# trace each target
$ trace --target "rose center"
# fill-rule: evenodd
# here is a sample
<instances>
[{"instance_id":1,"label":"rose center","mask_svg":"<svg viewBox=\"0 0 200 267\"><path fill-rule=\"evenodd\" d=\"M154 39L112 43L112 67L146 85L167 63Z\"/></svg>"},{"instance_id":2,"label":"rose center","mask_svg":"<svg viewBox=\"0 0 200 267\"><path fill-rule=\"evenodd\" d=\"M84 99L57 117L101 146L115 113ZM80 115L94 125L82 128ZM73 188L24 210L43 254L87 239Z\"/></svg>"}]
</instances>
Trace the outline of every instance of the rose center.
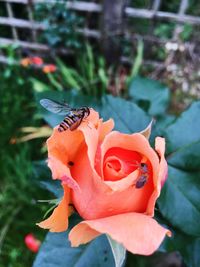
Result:
<instances>
[{"instance_id":1,"label":"rose center","mask_svg":"<svg viewBox=\"0 0 200 267\"><path fill-rule=\"evenodd\" d=\"M107 163L107 167L116 171L117 172L119 172L121 169L121 163L117 160L112 160L108 162Z\"/></svg>"},{"instance_id":2,"label":"rose center","mask_svg":"<svg viewBox=\"0 0 200 267\"><path fill-rule=\"evenodd\" d=\"M139 168L139 164L141 160L142 156L138 153L134 151L131 151L120 148L113 148L108 150L104 157L103 166L103 176L105 181L117 181L122 179L126 177L137 169Z\"/></svg>"}]
</instances>

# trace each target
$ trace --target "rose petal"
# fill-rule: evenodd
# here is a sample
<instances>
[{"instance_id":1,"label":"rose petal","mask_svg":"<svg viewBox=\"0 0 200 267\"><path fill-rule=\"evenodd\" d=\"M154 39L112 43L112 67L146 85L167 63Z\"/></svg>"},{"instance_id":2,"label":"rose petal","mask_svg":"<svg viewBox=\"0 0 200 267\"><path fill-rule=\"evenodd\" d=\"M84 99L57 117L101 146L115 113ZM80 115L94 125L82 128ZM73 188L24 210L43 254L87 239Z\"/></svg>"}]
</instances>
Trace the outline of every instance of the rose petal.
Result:
<instances>
[{"instance_id":1,"label":"rose petal","mask_svg":"<svg viewBox=\"0 0 200 267\"><path fill-rule=\"evenodd\" d=\"M147 211L147 213L153 211L155 206L155 203L160 194L161 190L161 188L163 185L167 177L168 168L167 163L164 156L165 150L165 139L160 137L156 137L155 142L155 148L157 152L160 157L160 160L158 174L158 178L155 190L154 191L154 192L149 200Z\"/></svg>"},{"instance_id":2,"label":"rose petal","mask_svg":"<svg viewBox=\"0 0 200 267\"><path fill-rule=\"evenodd\" d=\"M154 119L152 119L148 126L142 131L139 133L141 134L147 139L149 139L151 134L152 125L154 121Z\"/></svg>"},{"instance_id":3,"label":"rose petal","mask_svg":"<svg viewBox=\"0 0 200 267\"><path fill-rule=\"evenodd\" d=\"M74 190L80 190L80 188L77 182L72 178L70 168L68 167L55 157L52 157L48 159L48 165L52 172L52 175L53 179L59 179L65 184L69 187Z\"/></svg>"},{"instance_id":4,"label":"rose petal","mask_svg":"<svg viewBox=\"0 0 200 267\"><path fill-rule=\"evenodd\" d=\"M155 149L160 157L160 166L159 175L159 179L161 182L161 186L163 186L167 178L168 171L168 167L167 162L165 159L165 155L164 157L165 151L165 139L160 137L156 137L155 142Z\"/></svg>"},{"instance_id":5,"label":"rose petal","mask_svg":"<svg viewBox=\"0 0 200 267\"><path fill-rule=\"evenodd\" d=\"M101 143L103 141L107 134L111 132L114 127L114 121L111 119L109 119L109 120L102 123L101 124L99 128L99 142Z\"/></svg>"},{"instance_id":6,"label":"rose petal","mask_svg":"<svg viewBox=\"0 0 200 267\"><path fill-rule=\"evenodd\" d=\"M84 137L81 131L75 130L77 131L72 131L68 130L61 132L58 131L58 127L55 127L51 136L47 141L48 153L48 158L55 158L65 165L66 166L69 164L67 163L71 161L73 162L74 157L76 154L78 150L84 141Z\"/></svg>"},{"instance_id":7,"label":"rose petal","mask_svg":"<svg viewBox=\"0 0 200 267\"><path fill-rule=\"evenodd\" d=\"M64 195L61 201L57 207L54 210L51 216L45 220L39 223L37 223L38 226L45 229L49 229L51 233L52 232L61 232L67 230L68 226L68 216L69 216L68 212L69 196L70 192L69 188L65 185L63 185L64 193Z\"/></svg>"},{"instance_id":8,"label":"rose petal","mask_svg":"<svg viewBox=\"0 0 200 267\"><path fill-rule=\"evenodd\" d=\"M70 177L66 175L62 176L64 177L61 177L62 184L66 184L67 186L75 191L79 190L79 191L81 190L78 184L75 180Z\"/></svg>"},{"instance_id":9,"label":"rose petal","mask_svg":"<svg viewBox=\"0 0 200 267\"><path fill-rule=\"evenodd\" d=\"M95 159L95 155L97 150L98 143L102 141L105 137L112 129L114 127L114 123L111 119L105 122L101 122L103 121L99 119L98 113L93 110L91 110L91 113L89 117L88 116L88 121L91 123L88 125L85 123L81 124L80 129L82 131L85 138L85 141L88 147L88 152L87 152L89 157L91 166L94 168Z\"/></svg>"},{"instance_id":10,"label":"rose petal","mask_svg":"<svg viewBox=\"0 0 200 267\"><path fill-rule=\"evenodd\" d=\"M126 213L96 220L84 221L75 226L69 233L69 239L73 247L77 247L81 244L85 244L95 238L101 234L107 234L111 236L116 241L123 244L126 249L135 254L145 255L149 255L156 251L160 245L166 235L170 236L171 235L170 231L164 228L157 223L154 219L149 217L149 216L137 213Z\"/></svg>"},{"instance_id":11,"label":"rose petal","mask_svg":"<svg viewBox=\"0 0 200 267\"><path fill-rule=\"evenodd\" d=\"M135 184L136 179L137 180L139 172L140 171L136 170L135 171L128 175L127 177L120 180L116 182L117 181L105 181L105 185L106 183L113 191L117 191L120 192L126 189L132 185Z\"/></svg>"},{"instance_id":12,"label":"rose petal","mask_svg":"<svg viewBox=\"0 0 200 267\"><path fill-rule=\"evenodd\" d=\"M96 126L90 121L90 124L88 125L84 125L84 124L80 126L80 130L81 130L84 136L86 144L87 144L88 149L87 153L90 160L91 166L94 167L95 156L98 144L99 137L99 133L98 128L94 127ZM98 120L96 123L97 127L98 127Z\"/></svg>"}]
</instances>

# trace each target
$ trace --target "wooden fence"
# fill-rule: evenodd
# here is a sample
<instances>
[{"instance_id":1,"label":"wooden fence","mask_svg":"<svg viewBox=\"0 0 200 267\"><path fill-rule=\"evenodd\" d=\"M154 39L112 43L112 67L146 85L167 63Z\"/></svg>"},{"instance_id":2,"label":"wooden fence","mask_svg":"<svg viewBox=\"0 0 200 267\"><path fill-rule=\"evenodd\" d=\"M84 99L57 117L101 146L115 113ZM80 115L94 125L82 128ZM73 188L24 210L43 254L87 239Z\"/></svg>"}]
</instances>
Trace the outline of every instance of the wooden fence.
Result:
<instances>
[{"instance_id":1,"label":"wooden fence","mask_svg":"<svg viewBox=\"0 0 200 267\"><path fill-rule=\"evenodd\" d=\"M200 25L200 17L197 17L186 14L189 5L188 0L181 0L179 6L177 13L164 12L159 10L162 2L162 0L154 0L150 9L143 9L130 7L126 5L127 1L125 0L117 0L113 1L107 0L102 0L103 4L79 1L64 1L66 8L79 12L89 13L88 12L99 14L101 22L101 28L97 29L81 28L76 30L85 36L97 39L101 39L105 52L106 53L116 55L119 51L120 48L113 44L111 37L120 33L122 33L134 39L139 37L145 40L150 40L163 43L163 41L152 36L141 36L138 34L131 34L127 32L127 28L123 27L124 19L133 18L144 19L158 21L166 21L175 22L178 24L175 28L172 40L177 40L183 24L186 23L194 25ZM9 26L12 32L12 38L6 38L0 35L0 44L3 45L18 44L20 47L38 51L49 51L49 48L47 44L42 44L37 42L37 31L41 31L45 30L45 25L34 20L33 9L33 5L39 3L55 3L55 0L4 0L0 0L0 3L4 1L7 12L7 17L0 16L0 25ZM15 18L13 10L13 6L18 4L23 4L27 10L27 19ZM25 29L30 31L29 39L25 40L21 40L18 33L19 29ZM6 58L2 55L0 57L0 62L6 62ZM65 53L70 52L64 48L60 51ZM59 0L59 4L64 2ZM113 62L114 58L111 58L111 62Z\"/></svg>"}]
</instances>

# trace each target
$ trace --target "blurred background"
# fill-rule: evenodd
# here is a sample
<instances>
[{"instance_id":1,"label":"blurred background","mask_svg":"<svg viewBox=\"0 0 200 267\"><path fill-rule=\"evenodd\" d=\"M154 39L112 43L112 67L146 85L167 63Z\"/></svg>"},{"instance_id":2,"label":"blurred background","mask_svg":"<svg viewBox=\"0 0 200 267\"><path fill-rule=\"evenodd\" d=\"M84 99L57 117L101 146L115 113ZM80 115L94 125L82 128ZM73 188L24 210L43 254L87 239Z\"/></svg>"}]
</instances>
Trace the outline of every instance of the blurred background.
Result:
<instances>
[{"instance_id":1,"label":"blurred background","mask_svg":"<svg viewBox=\"0 0 200 267\"><path fill-rule=\"evenodd\" d=\"M195 100L200 98L200 2L196 0L128 0L102 1L10 0L0 0L0 152L0 266L19 267L31 266L37 250L31 249L24 238L32 232L37 240L43 241L45 233L38 230L35 224L47 210L47 205L42 199L52 199L52 194L45 190L45 182L39 186L38 181L41 176L45 176L48 170L41 168L41 163L46 157L45 139L51 134L51 128L46 125L37 107L37 94L50 90L54 92L67 92L74 94L73 89L95 99L107 94L128 98L128 91L134 78L141 76L159 81L167 86L170 90L171 99L168 111L171 116L178 115ZM147 86L142 81L138 80L138 86ZM20 256L23 255L23 263ZM141 105L146 106L143 101Z\"/></svg>"}]
</instances>

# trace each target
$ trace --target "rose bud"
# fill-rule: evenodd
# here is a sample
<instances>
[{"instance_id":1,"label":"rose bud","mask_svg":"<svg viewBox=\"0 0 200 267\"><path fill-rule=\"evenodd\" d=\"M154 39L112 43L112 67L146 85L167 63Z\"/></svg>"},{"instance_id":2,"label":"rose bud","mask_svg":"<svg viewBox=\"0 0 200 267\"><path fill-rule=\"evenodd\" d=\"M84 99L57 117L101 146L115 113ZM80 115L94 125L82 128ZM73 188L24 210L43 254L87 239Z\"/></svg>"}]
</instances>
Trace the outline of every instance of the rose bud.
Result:
<instances>
[{"instance_id":1,"label":"rose bud","mask_svg":"<svg viewBox=\"0 0 200 267\"><path fill-rule=\"evenodd\" d=\"M26 235L24 241L26 245L29 250L35 253L37 253L41 244L41 242L37 239L35 237L32 233L30 233Z\"/></svg>"}]
</instances>

